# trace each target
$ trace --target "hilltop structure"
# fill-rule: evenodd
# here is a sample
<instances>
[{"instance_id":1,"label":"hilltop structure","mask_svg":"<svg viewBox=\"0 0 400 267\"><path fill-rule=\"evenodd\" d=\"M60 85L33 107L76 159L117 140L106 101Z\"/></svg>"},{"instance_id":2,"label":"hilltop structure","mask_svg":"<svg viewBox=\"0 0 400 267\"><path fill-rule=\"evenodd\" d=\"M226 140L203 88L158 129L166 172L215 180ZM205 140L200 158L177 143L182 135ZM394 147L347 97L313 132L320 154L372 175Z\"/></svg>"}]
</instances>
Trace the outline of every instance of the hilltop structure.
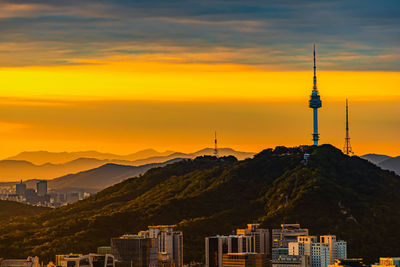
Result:
<instances>
[{"instance_id":1,"label":"hilltop structure","mask_svg":"<svg viewBox=\"0 0 400 267\"><path fill-rule=\"evenodd\" d=\"M345 143L344 148L343 150L346 155L352 155L355 153L352 150L352 148L350 142L349 129L348 108L348 101L346 98L346 130Z\"/></svg>"},{"instance_id":2,"label":"hilltop structure","mask_svg":"<svg viewBox=\"0 0 400 267\"><path fill-rule=\"evenodd\" d=\"M314 53L313 51L314 59L314 68L313 66L314 71L313 84L313 88L309 103L309 107L313 109L313 144L317 146L318 146L319 137L318 128L318 108L322 108L322 103L320 97L317 87L316 70L316 60L315 43L314 46Z\"/></svg>"}]
</instances>

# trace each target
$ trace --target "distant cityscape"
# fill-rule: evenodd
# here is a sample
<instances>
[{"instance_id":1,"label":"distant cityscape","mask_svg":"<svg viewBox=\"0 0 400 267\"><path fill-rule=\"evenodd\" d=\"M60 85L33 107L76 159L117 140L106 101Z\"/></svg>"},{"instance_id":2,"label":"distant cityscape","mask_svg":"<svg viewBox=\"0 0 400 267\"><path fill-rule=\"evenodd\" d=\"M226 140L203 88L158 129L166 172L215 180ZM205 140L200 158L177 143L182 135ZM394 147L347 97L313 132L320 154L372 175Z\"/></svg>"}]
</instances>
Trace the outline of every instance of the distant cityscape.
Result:
<instances>
[{"instance_id":1,"label":"distant cityscape","mask_svg":"<svg viewBox=\"0 0 400 267\"><path fill-rule=\"evenodd\" d=\"M49 207L54 208L73 203L88 197L91 195L90 193L77 191L65 192L48 191L48 186L46 180L40 180L36 182L36 188L28 188L26 183L24 183L21 181L13 186L4 186L0 188L0 199L5 200L14 201L30 205Z\"/></svg>"},{"instance_id":2,"label":"distant cityscape","mask_svg":"<svg viewBox=\"0 0 400 267\"><path fill-rule=\"evenodd\" d=\"M367 267L362 258L347 258L347 242L337 239L336 235L323 235L319 237L310 235L308 229L301 228L300 224L282 224L280 229L262 229L259 224L249 224L243 229L236 229L236 234L230 235L218 235L205 237L205 255L204 262L191 262L184 265L183 258L184 248L182 231L176 229L176 225L168 225L148 226L148 229L135 234L127 234L111 239L110 244L98 247L97 252L84 255L76 251L71 253L54 255L54 260L45 265L40 260L38 256L30 256L26 259L0 259L0 267L40 267L44 266L51 267ZM379 263L371 264L371 267L383 266L388 267L400 267L400 257L381 257ZM39 194L44 193L45 183L38 184Z\"/></svg>"}]
</instances>

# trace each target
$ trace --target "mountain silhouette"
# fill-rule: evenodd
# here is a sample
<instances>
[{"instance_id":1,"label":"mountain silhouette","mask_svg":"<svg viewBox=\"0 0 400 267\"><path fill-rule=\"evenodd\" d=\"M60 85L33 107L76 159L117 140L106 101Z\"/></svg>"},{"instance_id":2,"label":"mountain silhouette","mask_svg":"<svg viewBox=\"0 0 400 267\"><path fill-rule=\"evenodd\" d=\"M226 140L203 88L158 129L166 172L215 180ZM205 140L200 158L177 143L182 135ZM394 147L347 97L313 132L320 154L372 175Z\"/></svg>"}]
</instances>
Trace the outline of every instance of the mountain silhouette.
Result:
<instances>
[{"instance_id":1,"label":"mountain silhouette","mask_svg":"<svg viewBox=\"0 0 400 267\"><path fill-rule=\"evenodd\" d=\"M375 164L383 169L393 171L400 175L400 156L396 157L391 157L386 155L374 154L368 154L361 156L361 157Z\"/></svg>"},{"instance_id":2,"label":"mountain silhouette","mask_svg":"<svg viewBox=\"0 0 400 267\"><path fill-rule=\"evenodd\" d=\"M203 155L213 155L214 150L210 148L206 148L196 152L188 154L168 151L161 153L150 149L137 152L127 156L122 156L112 155L120 158L117 159L113 158L105 159L103 158L112 154L104 154L97 152L90 151L86 152L56 153L52 153L43 151L35 152L27 152L21 153L17 156L10 159L0 161L0 182L14 182L19 180L44 179L53 179L65 175L82 171L88 170L99 167L105 164L110 163L121 165L137 166L155 163L161 163L178 158L194 158ZM65 159L64 154L68 155L68 157L72 158L78 155L97 156L101 158L79 158L63 163L54 164L49 162L39 165L30 162L29 160L37 160L42 154L44 161L58 162L60 154ZM230 148L220 148L219 155L223 156L232 155L240 159L250 157L255 153L236 151ZM158 156L147 157L150 155L156 155ZM141 158L134 160L127 159ZM53 161L53 156L55 157Z\"/></svg>"}]
</instances>

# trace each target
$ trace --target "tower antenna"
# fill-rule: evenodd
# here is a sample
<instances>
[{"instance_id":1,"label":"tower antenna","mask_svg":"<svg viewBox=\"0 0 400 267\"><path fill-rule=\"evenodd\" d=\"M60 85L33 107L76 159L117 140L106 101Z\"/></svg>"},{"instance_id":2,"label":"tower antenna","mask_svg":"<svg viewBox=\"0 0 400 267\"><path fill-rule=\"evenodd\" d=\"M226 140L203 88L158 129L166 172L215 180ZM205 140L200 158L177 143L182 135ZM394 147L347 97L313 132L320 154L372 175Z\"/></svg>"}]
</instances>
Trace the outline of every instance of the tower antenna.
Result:
<instances>
[{"instance_id":1,"label":"tower antenna","mask_svg":"<svg viewBox=\"0 0 400 267\"><path fill-rule=\"evenodd\" d=\"M215 145L214 150L214 154L217 158L218 157L218 153L217 140L217 134L215 130L215 135L214 143Z\"/></svg>"},{"instance_id":2,"label":"tower antenna","mask_svg":"<svg viewBox=\"0 0 400 267\"><path fill-rule=\"evenodd\" d=\"M352 155L355 153L352 150L351 144L350 144L349 127L349 120L348 115L349 111L348 104L348 99L346 99L346 131L345 142L344 149L343 149L345 154L348 155Z\"/></svg>"},{"instance_id":3,"label":"tower antenna","mask_svg":"<svg viewBox=\"0 0 400 267\"><path fill-rule=\"evenodd\" d=\"M315 45L314 43L313 56L314 64L313 68L314 72L313 81L313 88L311 96L310 95L309 107L313 109L313 135L312 133L313 139L313 144L317 146L318 146L319 137L318 128L318 108L322 108L322 103L320 97L317 87L316 68L316 52Z\"/></svg>"}]
</instances>

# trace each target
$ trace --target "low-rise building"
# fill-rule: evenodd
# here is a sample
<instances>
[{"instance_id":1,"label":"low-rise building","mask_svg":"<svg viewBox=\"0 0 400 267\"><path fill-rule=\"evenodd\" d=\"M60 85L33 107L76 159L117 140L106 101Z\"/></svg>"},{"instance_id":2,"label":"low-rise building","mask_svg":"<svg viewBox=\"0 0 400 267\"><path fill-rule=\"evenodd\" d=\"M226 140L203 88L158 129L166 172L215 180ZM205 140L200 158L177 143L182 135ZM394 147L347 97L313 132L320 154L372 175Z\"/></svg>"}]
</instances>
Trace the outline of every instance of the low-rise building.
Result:
<instances>
[{"instance_id":1,"label":"low-rise building","mask_svg":"<svg viewBox=\"0 0 400 267\"><path fill-rule=\"evenodd\" d=\"M223 255L223 260L222 267L267 267L268 265L268 259L266 254L254 253L228 253Z\"/></svg>"},{"instance_id":2,"label":"low-rise building","mask_svg":"<svg viewBox=\"0 0 400 267\"><path fill-rule=\"evenodd\" d=\"M363 259L361 258L354 258L350 259L337 259L334 264L328 265L328 267L365 267L367 266L363 263Z\"/></svg>"},{"instance_id":3,"label":"low-rise building","mask_svg":"<svg viewBox=\"0 0 400 267\"><path fill-rule=\"evenodd\" d=\"M36 257L29 257L26 259L0 259L0 267L40 267L39 259L36 255Z\"/></svg>"},{"instance_id":4,"label":"low-rise building","mask_svg":"<svg viewBox=\"0 0 400 267\"><path fill-rule=\"evenodd\" d=\"M385 257L381 257L380 260L379 264L375 264L370 266L373 267L383 267L381 266L388 267L400 267L400 257L388 257L390 258Z\"/></svg>"},{"instance_id":5,"label":"low-rise building","mask_svg":"<svg viewBox=\"0 0 400 267\"><path fill-rule=\"evenodd\" d=\"M280 255L278 259L272 260L272 267L310 267L311 265L311 261L310 256L302 255Z\"/></svg>"}]
</instances>

